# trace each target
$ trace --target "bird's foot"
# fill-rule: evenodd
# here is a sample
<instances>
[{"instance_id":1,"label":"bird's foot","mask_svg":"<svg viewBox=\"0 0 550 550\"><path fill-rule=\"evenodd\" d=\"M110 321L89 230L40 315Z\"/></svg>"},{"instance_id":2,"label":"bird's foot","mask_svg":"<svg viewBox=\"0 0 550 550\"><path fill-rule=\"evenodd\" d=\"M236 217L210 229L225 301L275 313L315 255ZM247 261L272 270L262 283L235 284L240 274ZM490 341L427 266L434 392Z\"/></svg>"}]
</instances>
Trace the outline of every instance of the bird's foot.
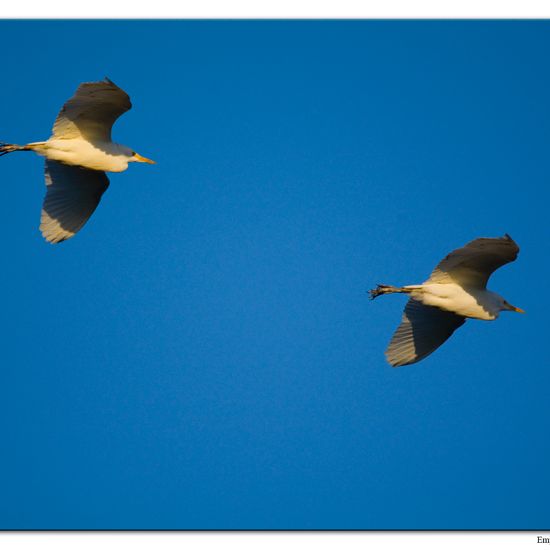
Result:
<instances>
[{"instance_id":1,"label":"bird's foot","mask_svg":"<svg viewBox=\"0 0 550 550\"><path fill-rule=\"evenodd\" d=\"M378 284L376 288L368 291L371 300L373 300L380 295L385 293L384 289L386 285L384 285Z\"/></svg>"},{"instance_id":2,"label":"bird's foot","mask_svg":"<svg viewBox=\"0 0 550 550\"><path fill-rule=\"evenodd\" d=\"M384 294L393 293L397 293L410 292L409 290L401 287L397 287L389 285L378 284L376 288L368 291L371 299L374 299L380 295Z\"/></svg>"},{"instance_id":3,"label":"bird's foot","mask_svg":"<svg viewBox=\"0 0 550 550\"><path fill-rule=\"evenodd\" d=\"M0 156L2 156L9 153L20 149L20 146L12 144L1 142L0 143Z\"/></svg>"}]
</instances>

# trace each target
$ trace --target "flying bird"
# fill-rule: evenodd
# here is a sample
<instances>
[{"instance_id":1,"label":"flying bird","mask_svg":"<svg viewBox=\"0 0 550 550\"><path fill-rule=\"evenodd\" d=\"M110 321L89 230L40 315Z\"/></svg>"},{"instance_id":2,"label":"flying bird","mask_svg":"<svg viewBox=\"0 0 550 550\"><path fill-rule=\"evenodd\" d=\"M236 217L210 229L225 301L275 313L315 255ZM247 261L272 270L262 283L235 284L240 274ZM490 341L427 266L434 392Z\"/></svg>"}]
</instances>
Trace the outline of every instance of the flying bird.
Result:
<instances>
[{"instance_id":1,"label":"flying bird","mask_svg":"<svg viewBox=\"0 0 550 550\"><path fill-rule=\"evenodd\" d=\"M479 319L488 321L496 319L502 311L512 311L524 313L522 309L513 306L500 296L486 288L488 279L496 269L516 259L520 248L508 234L500 238L478 238L447 255L436 267L427 281L419 285L410 285L399 287L380 285L375 289L369 291L372 300L381 294L406 293L411 297L405 307L401 323L394 334L385 353L388 362L394 367L416 363L432 353L448 339L456 329L463 325L467 318Z\"/></svg>"},{"instance_id":2,"label":"flying bird","mask_svg":"<svg viewBox=\"0 0 550 550\"><path fill-rule=\"evenodd\" d=\"M35 142L22 145L0 143L0 156L16 151L33 151L45 157L45 171L46 193L42 208L40 229L45 239L51 243L57 243L73 237L83 226L94 212L109 184L109 179L104 172L121 172L127 169L129 162L142 162L154 164L154 161L141 156L128 147L111 141L111 129L116 119L131 108L130 98L124 91L107 78L102 81L83 83L79 86L74 96L65 103L55 121L51 137L47 141Z\"/></svg>"}]
</instances>

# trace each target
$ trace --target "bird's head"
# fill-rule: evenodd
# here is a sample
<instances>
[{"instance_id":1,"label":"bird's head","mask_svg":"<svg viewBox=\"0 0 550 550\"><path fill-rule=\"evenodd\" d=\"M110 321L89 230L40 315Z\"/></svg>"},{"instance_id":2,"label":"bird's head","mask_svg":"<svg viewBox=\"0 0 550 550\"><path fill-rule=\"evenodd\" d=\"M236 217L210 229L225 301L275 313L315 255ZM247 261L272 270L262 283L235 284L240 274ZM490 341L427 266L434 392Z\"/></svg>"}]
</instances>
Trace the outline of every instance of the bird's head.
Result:
<instances>
[{"instance_id":1,"label":"bird's head","mask_svg":"<svg viewBox=\"0 0 550 550\"><path fill-rule=\"evenodd\" d=\"M512 305L508 302L506 300L502 299L501 308L499 308L503 311L512 311L520 313L526 313L523 309L516 307Z\"/></svg>"},{"instance_id":2,"label":"bird's head","mask_svg":"<svg viewBox=\"0 0 550 550\"><path fill-rule=\"evenodd\" d=\"M127 162L142 162L152 164L157 164L152 160L144 157L140 155L133 150L126 146L116 144L117 151L120 155L124 157Z\"/></svg>"},{"instance_id":3,"label":"bird's head","mask_svg":"<svg viewBox=\"0 0 550 550\"><path fill-rule=\"evenodd\" d=\"M138 154L134 151L130 151L130 157L127 162L142 162L152 164L156 164L156 162L150 159L144 157Z\"/></svg>"}]
</instances>

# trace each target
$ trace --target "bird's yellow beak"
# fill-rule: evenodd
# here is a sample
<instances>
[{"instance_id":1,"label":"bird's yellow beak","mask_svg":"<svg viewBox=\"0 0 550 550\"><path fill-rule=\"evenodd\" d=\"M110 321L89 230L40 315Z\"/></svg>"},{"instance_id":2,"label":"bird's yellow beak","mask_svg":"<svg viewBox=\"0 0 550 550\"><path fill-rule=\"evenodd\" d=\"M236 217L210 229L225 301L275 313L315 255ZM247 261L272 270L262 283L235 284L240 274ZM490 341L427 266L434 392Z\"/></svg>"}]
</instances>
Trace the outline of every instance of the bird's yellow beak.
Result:
<instances>
[{"instance_id":1,"label":"bird's yellow beak","mask_svg":"<svg viewBox=\"0 0 550 550\"><path fill-rule=\"evenodd\" d=\"M141 162L152 164L156 164L156 162L150 159L143 157L140 155L136 153L135 152L133 156L136 161Z\"/></svg>"},{"instance_id":2,"label":"bird's yellow beak","mask_svg":"<svg viewBox=\"0 0 550 550\"><path fill-rule=\"evenodd\" d=\"M509 310L524 314L526 313L523 309L519 308L516 307L510 304L508 304L508 306Z\"/></svg>"}]
</instances>

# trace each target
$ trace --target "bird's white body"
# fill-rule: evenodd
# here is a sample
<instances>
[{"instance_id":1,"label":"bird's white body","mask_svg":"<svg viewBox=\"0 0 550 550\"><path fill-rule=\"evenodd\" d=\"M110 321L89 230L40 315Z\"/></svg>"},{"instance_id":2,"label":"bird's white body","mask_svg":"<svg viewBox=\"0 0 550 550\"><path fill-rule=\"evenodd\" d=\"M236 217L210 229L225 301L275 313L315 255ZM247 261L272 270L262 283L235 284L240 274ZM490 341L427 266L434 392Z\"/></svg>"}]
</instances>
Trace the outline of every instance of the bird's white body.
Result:
<instances>
[{"instance_id":1,"label":"bird's white body","mask_svg":"<svg viewBox=\"0 0 550 550\"><path fill-rule=\"evenodd\" d=\"M133 151L127 147L114 142L100 141L91 141L83 139L60 139L52 138L47 141L28 144L35 152L51 160L61 162L68 165L78 166L94 170L110 172L124 172L128 167L128 163L135 160Z\"/></svg>"},{"instance_id":2,"label":"bird's white body","mask_svg":"<svg viewBox=\"0 0 550 550\"><path fill-rule=\"evenodd\" d=\"M442 310L451 312L464 317L490 321L497 318L503 309L504 299L499 295L489 290L470 287L463 287L455 283L425 283L421 285L406 285L404 289L411 289L410 296L425 305L438 308Z\"/></svg>"}]
</instances>

